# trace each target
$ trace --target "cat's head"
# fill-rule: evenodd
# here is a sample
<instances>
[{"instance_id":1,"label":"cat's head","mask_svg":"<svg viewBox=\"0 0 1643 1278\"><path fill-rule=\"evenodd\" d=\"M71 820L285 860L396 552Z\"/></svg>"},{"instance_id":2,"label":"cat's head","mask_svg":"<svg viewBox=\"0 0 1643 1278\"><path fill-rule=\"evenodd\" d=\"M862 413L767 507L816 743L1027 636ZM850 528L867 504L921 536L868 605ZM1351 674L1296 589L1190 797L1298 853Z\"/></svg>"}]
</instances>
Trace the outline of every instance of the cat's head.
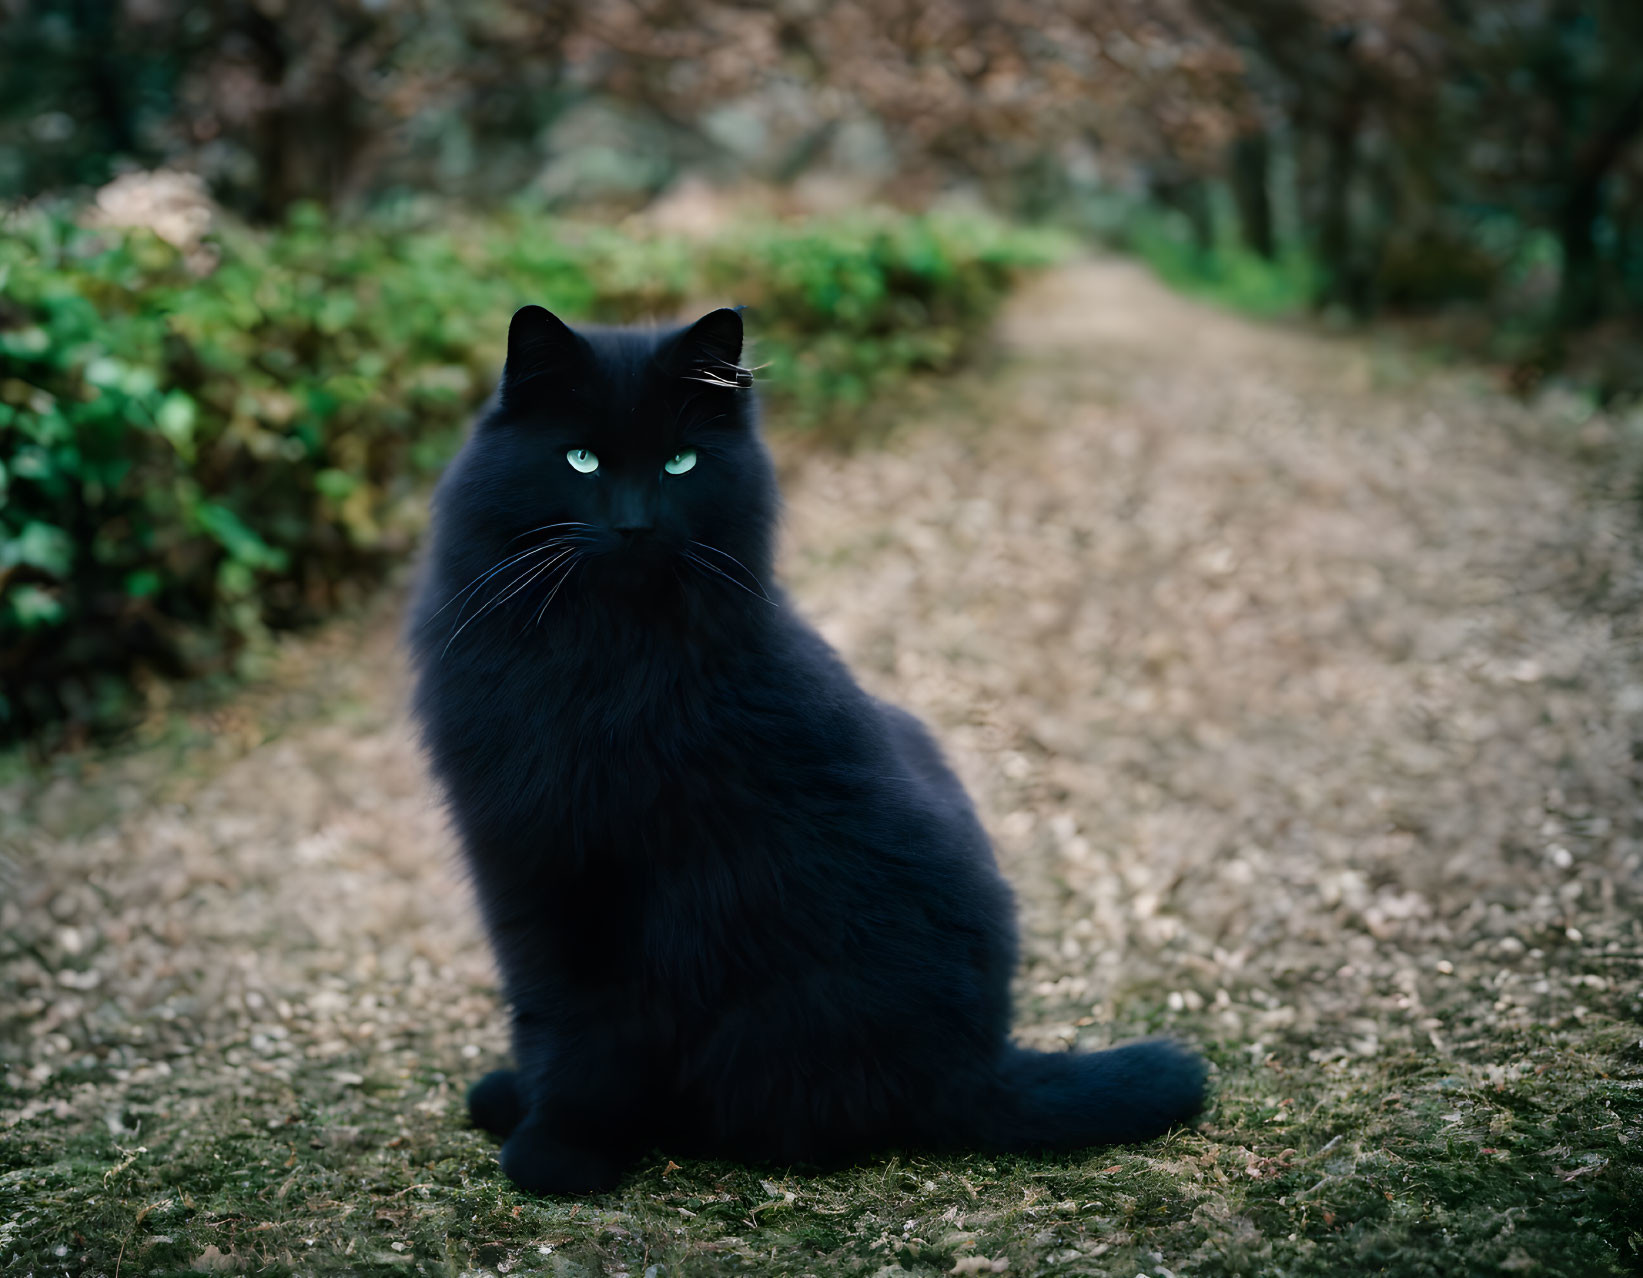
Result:
<instances>
[{"instance_id":1,"label":"cat's head","mask_svg":"<svg viewBox=\"0 0 1643 1278\"><path fill-rule=\"evenodd\" d=\"M719 309L680 329L572 328L538 305L518 310L510 326L507 360L497 398L478 424L438 494L439 553L451 568L472 577L504 564L473 596L487 602L517 588L508 610L542 602L562 580L572 587L566 599L587 590L666 598L682 590L757 597L769 581L776 490L771 462L758 435L751 375L740 365L744 330L737 310Z\"/></svg>"}]
</instances>

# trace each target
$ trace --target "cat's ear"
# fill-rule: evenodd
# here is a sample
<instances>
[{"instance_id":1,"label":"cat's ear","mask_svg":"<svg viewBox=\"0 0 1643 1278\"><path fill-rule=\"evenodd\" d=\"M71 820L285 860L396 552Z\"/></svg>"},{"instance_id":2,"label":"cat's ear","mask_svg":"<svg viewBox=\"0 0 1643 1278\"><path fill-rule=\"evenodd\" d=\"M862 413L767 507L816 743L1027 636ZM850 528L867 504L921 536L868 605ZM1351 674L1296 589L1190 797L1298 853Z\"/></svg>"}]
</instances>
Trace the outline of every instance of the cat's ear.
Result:
<instances>
[{"instance_id":1,"label":"cat's ear","mask_svg":"<svg viewBox=\"0 0 1643 1278\"><path fill-rule=\"evenodd\" d=\"M739 308L720 308L703 316L681 334L675 346L675 364L682 376L728 389L744 388L752 386L752 371L739 366L744 337L743 325Z\"/></svg>"},{"instance_id":2,"label":"cat's ear","mask_svg":"<svg viewBox=\"0 0 1643 1278\"><path fill-rule=\"evenodd\" d=\"M528 305L517 310L510 323L507 353L502 382L504 397L514 394L527 383L549 377L564 377L579 365L583 341L571 329L549 311L538 305Z\"/></svg>"}]
</instances>

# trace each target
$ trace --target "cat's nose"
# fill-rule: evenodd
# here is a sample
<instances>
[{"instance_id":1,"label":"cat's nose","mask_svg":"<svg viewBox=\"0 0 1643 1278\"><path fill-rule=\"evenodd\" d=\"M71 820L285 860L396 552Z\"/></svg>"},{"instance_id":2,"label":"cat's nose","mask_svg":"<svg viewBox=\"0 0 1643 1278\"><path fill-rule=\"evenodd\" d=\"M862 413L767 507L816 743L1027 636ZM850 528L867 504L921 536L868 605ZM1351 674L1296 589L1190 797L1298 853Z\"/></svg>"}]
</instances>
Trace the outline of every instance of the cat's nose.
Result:
<instances>
[{"instance_id":1,"label":"cat's nose","mask_svg":"<svg viewBox=\"0 0 1643 1278\"><path fill-rule=\"evenodd\" d=\"M610 527L628 544L641 539L652 531L655 522L654 501L648 494L629 490L616 493L610 516Z\"/></svg>"}]
</instances>

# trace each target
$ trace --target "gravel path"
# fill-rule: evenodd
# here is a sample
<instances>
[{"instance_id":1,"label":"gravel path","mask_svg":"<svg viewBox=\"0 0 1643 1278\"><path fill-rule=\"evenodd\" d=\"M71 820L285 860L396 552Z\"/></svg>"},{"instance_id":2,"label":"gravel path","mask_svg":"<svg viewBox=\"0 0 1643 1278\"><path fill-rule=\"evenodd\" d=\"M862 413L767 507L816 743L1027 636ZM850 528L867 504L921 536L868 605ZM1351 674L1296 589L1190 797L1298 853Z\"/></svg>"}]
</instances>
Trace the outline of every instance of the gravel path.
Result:
<instances>
[{"instance_id":1,"label":"gravel path","mask_svg":"<svg viewBox=\"0 0 1643 1278\"><path fill-rule=\"evenodd\" d=\"M1027 958L1019 1019L1025 1040L1090 1044L1166 1026L1213 1045L1223 1078L1290 1060L1348 1077L1402 1051L1509 1080L1528 1060L1467 1061L1466 1048L1512 1027L1636 1021L1643 849L1636 744L1643 736L1643 673L1632 601L1639 578L1633 515L1567 453L1605 447L1605 427L1518 408L1462 374L1418 374L1364 343L1260 327L1174 298L1131 265L1080 262L1024 292L1005 321L999 366L943 386L885 446L851 455L787 448L786 578L796 598L873 689L929 719L974 793L1021 899ZM384 1097L404 1134L437 1128L458 1141L461 1085L504 1049L491 968L404 716L396 595L354 623L286 647L268 684L206 717L164 719L146 744L0 787L0 1139L60 1159L66 1132L96 1130L137 1168L182 1155L212 1121L288 1136L293 1161L360 1135L335 1115ZM49 1180L0 1180L0 1259L38 1227ZM164 1240L166 1207L135 1228Z\"/></svg>"}]
</instances>

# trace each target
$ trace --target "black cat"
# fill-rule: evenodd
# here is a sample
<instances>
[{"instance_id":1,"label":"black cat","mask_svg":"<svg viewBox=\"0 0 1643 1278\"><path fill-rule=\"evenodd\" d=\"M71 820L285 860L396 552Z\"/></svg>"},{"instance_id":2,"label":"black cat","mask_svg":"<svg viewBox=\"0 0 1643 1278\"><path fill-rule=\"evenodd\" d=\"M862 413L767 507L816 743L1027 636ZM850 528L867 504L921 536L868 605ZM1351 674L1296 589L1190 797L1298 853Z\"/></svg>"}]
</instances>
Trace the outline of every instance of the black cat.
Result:
<instances>
[{"instance_id":1,"label":"black cat","mask_svg":"<svg viewBox=\"0 0 1643 1278\"><path fill-rule=\"evenodd\" d=\"M1012 899L967 796L918 720L867 695L771 582L777 487L757 426L738 313L719 309L683 330L572 330L538 306L514 315L502 386L437 489L432 545L411 619L416 711L465 850L510 1004L517 1069L487 1075L468 1096L473 1121L503 1138L502 1167L519 1187L542 1194L608 1189L645 1152L826 1165L897 1147L1060 1150L1153 1137L1199 1111L1206 1074L1198 1057L1167 1041L1142 1042L1099 1053L1038 1053L1011 1046L1009 984L1017 953Z\"/></svg>"}]
</instances>

